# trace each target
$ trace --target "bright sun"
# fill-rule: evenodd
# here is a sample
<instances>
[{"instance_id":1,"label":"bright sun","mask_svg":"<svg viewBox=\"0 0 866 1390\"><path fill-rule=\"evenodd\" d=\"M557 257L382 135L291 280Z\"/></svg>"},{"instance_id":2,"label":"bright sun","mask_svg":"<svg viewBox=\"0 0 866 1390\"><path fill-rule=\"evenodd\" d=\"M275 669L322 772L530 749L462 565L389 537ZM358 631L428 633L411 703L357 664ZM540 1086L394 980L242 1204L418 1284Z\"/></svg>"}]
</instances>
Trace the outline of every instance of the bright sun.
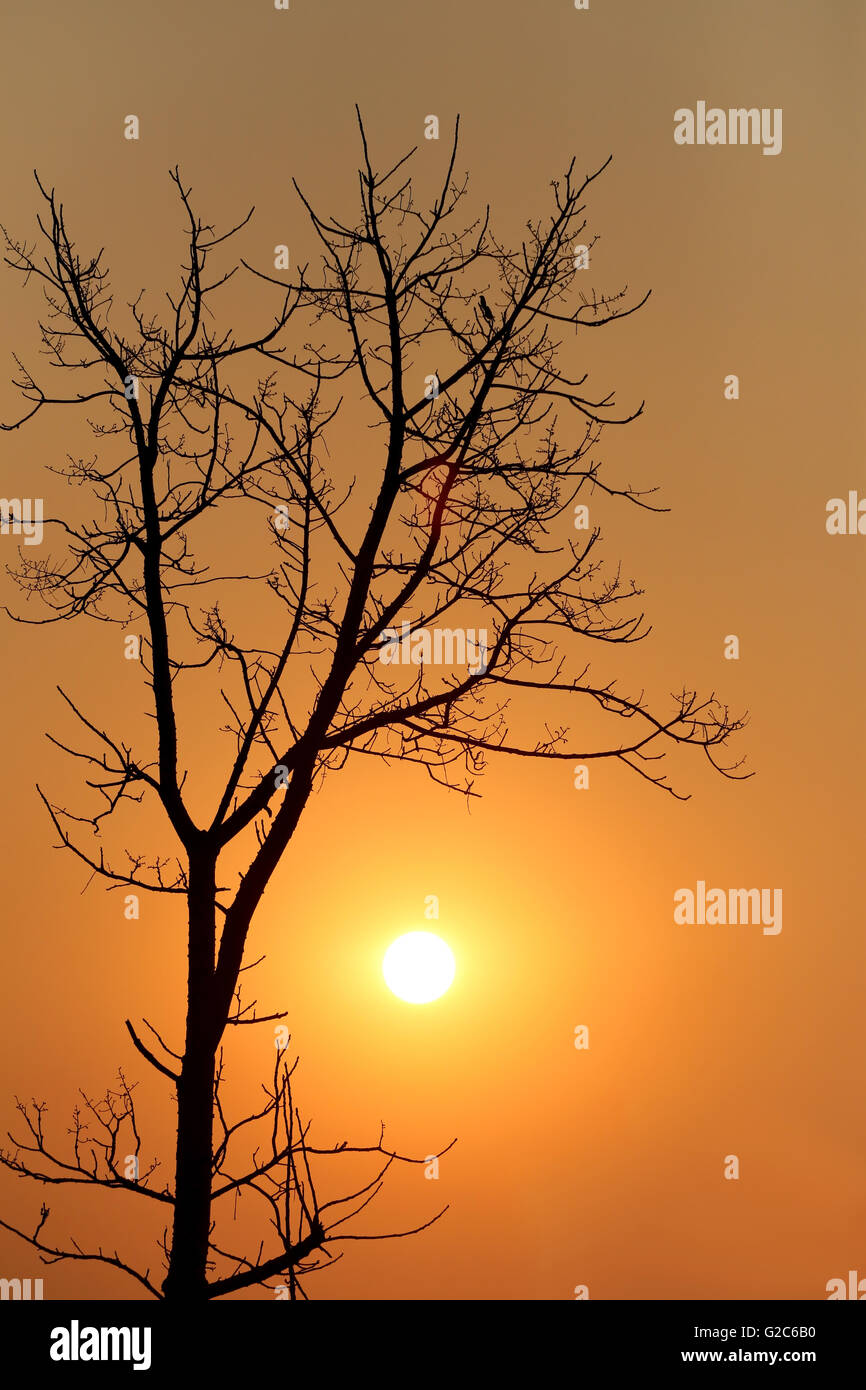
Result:
<instances>
[{"instance_id":1,"label":"bright sun","mask_svg":"<svg viewBox=\"0 0 866 1390\"><path fill-rule=\"evenodd\" d=\"M413 931L400 936L388 947L383 960L383 974L387 985L394 994L405 1001L415 1004L428 1003L440 997L450 988L455 976L456 967L454 955L446 942L434 934L426 931Z\"/></svg>"}]
</instances>

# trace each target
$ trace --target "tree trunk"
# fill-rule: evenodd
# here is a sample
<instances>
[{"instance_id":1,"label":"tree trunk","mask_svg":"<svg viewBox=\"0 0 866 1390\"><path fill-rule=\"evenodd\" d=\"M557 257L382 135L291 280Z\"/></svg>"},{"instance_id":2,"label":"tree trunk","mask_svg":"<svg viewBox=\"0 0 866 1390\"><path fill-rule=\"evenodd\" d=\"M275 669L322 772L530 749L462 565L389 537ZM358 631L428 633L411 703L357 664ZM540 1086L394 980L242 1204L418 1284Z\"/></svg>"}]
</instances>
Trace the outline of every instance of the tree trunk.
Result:
<instances>
[{"instance_id":1,"label":"tree trunk","mask_svg":"<svg viewBox=\"0 0 866 1390\"><path fill-rule=\"evenodd\" d=\"M213 1014L213 976L215 957L215 865L212 857L191 855L188 892L189 916L188 999L184 1053L177 1095L178 1107L174 1219L169 1269L162 1288L166 1300L182 1302L203 1301L206 1297L206 1273L211 1215L212 1153L215 1053L223 1028L216 1025Z\"/></svg>"}]
</instances>

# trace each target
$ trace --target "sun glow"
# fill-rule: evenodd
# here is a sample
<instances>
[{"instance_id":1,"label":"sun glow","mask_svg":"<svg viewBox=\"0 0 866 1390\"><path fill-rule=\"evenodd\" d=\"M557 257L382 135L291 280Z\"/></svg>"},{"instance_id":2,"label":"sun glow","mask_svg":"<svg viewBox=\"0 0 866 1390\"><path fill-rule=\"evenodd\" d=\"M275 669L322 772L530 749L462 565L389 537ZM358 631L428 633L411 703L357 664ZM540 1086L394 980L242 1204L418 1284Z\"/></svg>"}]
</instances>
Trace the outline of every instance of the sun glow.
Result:
<instances>
[{"instance_id":1,"label":"sun glow","mask_svg":"<svg viewBox=\"0 0 866 1390\"><path fill-rule=\"evenodd\" d=\"M390 945L384 956L382 968L385 981L391 991L398 997L409 1003L418 1004L428 1003L442 996L450 987L455 977L456 967L454 955L446 942L434 934L426 931L413 931L400 936Z\"/></svg>"}]
</instances>

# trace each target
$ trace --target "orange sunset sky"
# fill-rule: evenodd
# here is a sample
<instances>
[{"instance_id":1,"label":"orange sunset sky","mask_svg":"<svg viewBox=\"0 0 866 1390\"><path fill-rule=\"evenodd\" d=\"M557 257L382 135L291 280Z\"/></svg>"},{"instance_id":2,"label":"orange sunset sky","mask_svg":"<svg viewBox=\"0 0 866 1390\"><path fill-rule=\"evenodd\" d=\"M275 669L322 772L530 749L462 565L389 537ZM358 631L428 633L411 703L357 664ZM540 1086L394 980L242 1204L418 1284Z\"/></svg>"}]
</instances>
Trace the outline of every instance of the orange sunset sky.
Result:
<instances>
[{"instance_id":1,"label":"orange sunset sky","mask_svg":"<svg viewBox=\"0 0 866 1390\"><path fill-rule=\"evenodd\" d=\"M854 0L594 1L582 12L568 0L296 1L279 13L268 0L45 7L9 0L2 20L3 225L32 242L38 203L32 169L58 191L81 250L104 248L119 301L173 287L184 250L181 213L167 171L179 164L200 215L224 228L256 206L237 253L269 269L275 244L290 244L294 265L316 254L291 178L319 209L352 219L357 204L357 101L380 167L411 149L420 191L434 191L457 112L471 212L490 204L493 228L508 241L550 207L550 183L575 155L580 173L614 160L586 200L597 283L651 298L640 312L571 348L596 389L645 414L604 436L599 452L620 484L658 488L659 516L611 499L592 501L608 562L639 582L652 635L625 651L592 651L593 671L661 704L684 683L751 715L732 748L755 776L728 782L688 751L669 762L680 803L613 762L592 763L590 789L575 790L570 763L493 759L471 804L435 786L421 768L353 759L316 794L260 908L250 940L260 1007L289 1012L299 1105L322 1141L375 1142L381 1119L392 1144L422 1157L458 1138L433 1181L418 1167L400 1171L355 1229L400 1231L450 1207L442 1222L411 1240L349 1243L343 1260L309 1281L314 1299L572 1299L579 1284L595 1299L824 1299L828 1279L866 1268L862 857L865 537L827 535L826 502L865 487L863 449L864 9ZM0 1130L18 1132L13 1097L47 1099L52 1134L63 1136L78 1089L100 1096L121 1067L139 1086L144 1151L172 1169L171 1091L132 1048L123 1019L150 1018L177 1047L182 1039L185 946L182 909L145 899L137 923L57 841L34 787L80 808L81 772L44 737L73 735L59 684L98 722L148 739L147 690L115 627L89 622L27 628L4 620L3 970L0 974ZM0 1216L31 1229L46 1198L55 1238L116 1246L132 1262L158 1270L161 1220L129 1194L50 1191L0 1172ZM47 516L87 507L50 466L92 447L83 416L60 410L0 439L2 496L43 496ZM390 995L380 975L383 950L402 931L433 926L457 956L456 983L440 1001L415 1008ZM697 104L783 109L783 152L674 144L674 111ZM673 894L697 884L783 889L784 928L675 924ZM37 365L39 290L0 266L0 418L19 418L12 353ZM46 1298L136 1298L136 1285L101 1266L40 1265L35 1253L0 1230L0 1276L43 1277ZM183 705L181 752L201 806L209 804L228 751L213 690ZM334 476L376 479L382 444L353 403L329 440ZM241 1108L272 1068L273 1032L265 1026L228 1037L229 1096ZM519 732L567 719L564 705L535 696L512 709ZM211 543L252 567L267 539L222 526ZM225 300L228 323L259 321L268 297L234 288ZM265 1234L243 1209L222 1228L229 1249ZM153 811L125 819L126 843L161 843ZM3 572L0 603L35 616ZM127 113L140 116L140 140L122 138ZM423 139L427 114L440 116L442 139ZM740 376L740 400L724 399L726 374ZM424 921L427 895L439 896L439 924ZM740 637L740 660L724 659L726 635ZM2 561L14 564L17 540L1 536ZM723 1178L728 1154L739 1156L740 1180ZM576 1026L589 1028L589 1050L574 1048Z\"/></svg>"}]
</instances>

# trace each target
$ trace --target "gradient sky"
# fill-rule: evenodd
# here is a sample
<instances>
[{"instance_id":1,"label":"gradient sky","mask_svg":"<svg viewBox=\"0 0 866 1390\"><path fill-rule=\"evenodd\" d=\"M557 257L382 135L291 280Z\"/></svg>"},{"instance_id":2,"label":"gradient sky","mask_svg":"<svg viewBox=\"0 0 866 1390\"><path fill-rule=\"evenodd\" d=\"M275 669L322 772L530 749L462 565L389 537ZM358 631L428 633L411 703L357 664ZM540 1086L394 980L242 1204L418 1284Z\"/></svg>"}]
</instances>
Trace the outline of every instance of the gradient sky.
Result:
<instances>
[{"instance_id":1,"label":"gradient sky","mask_svg":"<svg viewBox=\"0 0 866 1390\"><path fill-rule=\"evenodd\" d=\"M252 936L260 1004L285 1009L300 1058L297 1099L322 1140L374 1141L382 1118L392 1143L422 1156L459 1137L434 1183L415 1168L399 1176L358 1230L401 1229L451 1204L444 1221L411 1241L349 1244L345 1259L309 1284L313 1297L567 1299L584 1283L593 1298L817 1298L852 1267L866 1275L862 1000L866 961L856 843L862 821L865 538L826 535L826 500L863 486L863 107L864 13L857 1L737 0L719 7L678 0L595 0L581 13L568 0L413 3L242 3L36 6L10 0L2 18L3 223L32 239L37 206L32 169L57 188L81 248L104 246L119 299L175 282L182 227L167 170L179 163L202 215L225 225L257 205L241 251L262 265L285 240L296 262L312 251L290 178L327 211L354 212L358 101L381 166L420 141L416 164L440 171L457 111L472 206L491 205L494 227L509 239L548 207L549 185L575 154L581 172L615 158L587 204L599 279L652 297L642 312L588 340L586 366L624 404L648 402L640 421L605 436L602 455L621 481L661 488L664 516L599 503L607 555L642 584L652 636L596 670L660 699L686 682L752 714L736 746L756 776L726 783L694 756L672 762L681 804L614 764L593 764L589 791L574 790L569 764L494 761L473 806L434 787L422 770L352 762L316 796L260 910ZM147 1147L171 1162L171 1098L130 1045L122 1020L145 1016L179 1039L185 950L181 914L147 902L137 924L55 842L33 784L74 804L77 777L43 736L71 733L58 683L106 720L143 708L139 669L122 660L118 630L85 623L40 629L5 625L4 965L0 987L0 1131L13 1123L13 1095L46 1097L55 1134L63 1132L78 1087L98 1096L121 1065L140 1085ZM458 956L457 983L439 1003L414 1009L390 996L381 980L380 955L396 934L422 925L426 894L440 896L439 930ZM46 498L46 513L80 503L46 467L88 442L77 420L62 413L0 439L0 491ZM153 1216L128 1195L52 1193L52 1228L156 1266ZM673 111L696 104L783 108L784 151L675 146ZM696 883L784 889L784 930L673 924L673 892ZM46 1298L135 1296L124 1276L92 1266L41 1266L27 1248L0 1232L0 1275L44 1277ZM16 418L12 352L34 362L39 295L2 267L0 414ZM272 1037L230 1037L233 1096L249 1098L272 1064ZM34 1227L44 1190L0 1174L0 1203L7 1218ZM210 757L201 719L186 727L190 758ZM359 465L347 433L333 471L349 478ZM439 114L444 139L423 141L426 114ZM742 399L724 401L723 378L738 373ZM141 140L121 138L126 114L140 116ZM740 1181L723 1180L724 1156L739 1155ZM722 658L727 633L740 636L740 661ZM575 1025L590 1027L590 1050L574 1050ZM4 575L0 601L19 601Z\"/></svg>"}]
</instances>

